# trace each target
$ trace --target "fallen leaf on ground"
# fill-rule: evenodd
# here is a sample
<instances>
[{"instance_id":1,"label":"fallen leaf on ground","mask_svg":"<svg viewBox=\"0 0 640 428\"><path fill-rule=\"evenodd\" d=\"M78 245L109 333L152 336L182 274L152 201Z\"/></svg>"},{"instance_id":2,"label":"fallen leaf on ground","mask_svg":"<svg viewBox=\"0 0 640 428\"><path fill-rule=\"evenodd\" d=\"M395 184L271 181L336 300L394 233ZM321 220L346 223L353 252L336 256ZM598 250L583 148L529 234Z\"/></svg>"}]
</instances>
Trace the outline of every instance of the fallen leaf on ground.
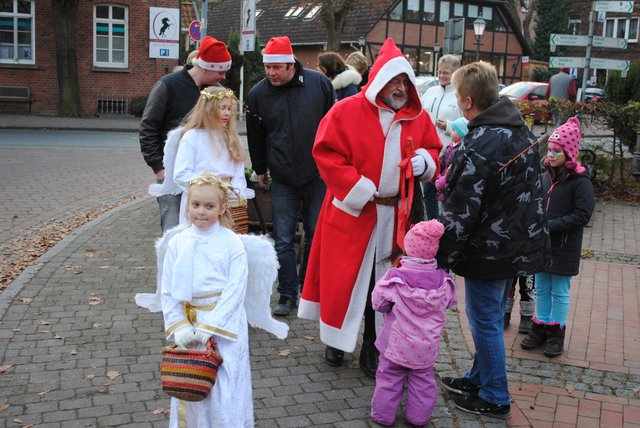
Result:
<instances>
[{"instance_id":1,"label":"fallen leaf on ground","mask_svg":"<svg viewBox=\"0 0 640 428\"><path fill-rule=\"evenodd\" d=\"M566 385L565 388L569 393L573 392L575 389L575 388L569 385Z\"/></svg>"},{"instance_id":2,"label":"fallen leaf on ground","mask_svg":"<svg viewBox=\"0 0 640 428\"><path fill-rule=\"evenodd\" d=\"M96 322L92 324L92 328L99 328L101 327L101 323Z\"/></svg>"},{"instance_id":3,"label":"fallen leaf on ground","mask_svg":"<svg viewBox=\"0 0 640 428\"><path fill-rule=\"evenodd\" d=\"M139 270L144 270L145 268L145 266L136 266L132 269Z\"/></svg>"},{"instance_id":4,"label":"fallen leaf on ground","mask_svg":"<svg viewBox=\"0 0 640 428\"><path fill-rule=\"evenodd\" d=\"M85 257L90 258L95 256L96 250L90 248L85 250Z\"/></svg>"},{"instance_id":5,"label":"fallen leaf on ground","mask_svg":"<svg viewBox=\"0 0 640 428\"><path fill-rule=\"evenodd\" d=\"M90 380L96 377L95 376L94 374L90 374L86 376L85 379L86 380Z\"/></svg>"},{"instance_id":6,"label":"fallen leaf on ground","mask_svg":"<svg viewBox=\"0 0 640 428\"><path fill-rule=\"evenodd\" d=\"M63 340L66 338L63 336L59 335L56 335L52 338L54 339Z\"/></svg>"},{"instance_id":7,"label":"fallen leaf on ground","mask_svg":"<svg viewBox=\"0 0 640 428\"><path fill-rule=\"evenodd\" d=\"M0 404L0 412L3 411L7 410L9 407L10 405L7 401L6 403Z\"/></svg>"},{"instance_id":8,"label":"fallen leaf on ground","mask_svg":"<svg viewBox=\"0 0 640 428\"><path fill-rule=\"evenodd\" d=\"M89 300L89 305L97 305L102 303L102 301L100 297L96 296L91 296Z\"/></svg>"},{"instance_id":9,"label":"fallen leaf on ground","mask_svg":"<svg viewBox=\"0 0 640 428\"><path fill-rule=\"evenodd\" d=\"M121 376L121 373L117 371L107 371L106 375L109 379L113 380Z\"/></svg>"},{"instance_id":10,"label":"fallen leaf on ground","mask_svg":"<svg viewBox=\"0 0 640 428\"><path fill-rule=\"evenodd\" d=\"M157 415L158 414L167 414L169 413L169 409L165 408L161 408L159 407L152 411L152 413Z\"/></svg>"},{"instance_id":11,"label":"fallen leaf on ground","mask_svg":"<svg viewBox=\"0 0 640 428\"><path fill-rule=\"evenodd\" d=\"M104 269L102 270L110 268L110 266L106 265L104 266L99 266L99 269Z\"/></svg>"},{"instance_id":12,"label":"fallen leaf on ground","mask_svg":"<svg viewBox=\"0 0 640 428\"><path fill-rule=\"evenodd\" d=\"M291 351L289 349L285 349L285 350L280 351L279 350L278 355L282 357L286 357L290 355Z\"/></svg>"},{"instance_id":13,"label":"fallen leaf on ground","mask_svg":"<svg viewBox=\"0 0 640 428\"><path fill-rule=\"evenodd\" d=\"M24 422L20 419L17 419L17 418L12 421L16 423L22 424Z\"/></svg>"},{"instance_id":14,"label":"fallen leaf on ground","mask_svg":"<svg viewBox=\"0 0 640 428\"><path fill-rule=\"evenodd\" d=\"M315 339L315 337L311 336L303 336L304 339L307 340L311 341Z\"/></svg>"},{"instance_id":15,"label":"fallen leaf on ground","mask_svg":"<svg viewBox=\"0 0 640 428\"><path fill-rule=\"evenodd\" d=\"M74 349L75 350L72 350L68 353L73 356L73 355L77 355L78 351Z\"/></svg>"},{"instance_id":16,"label":"fallen leaf on ground","mask_svg":"<svg viewBox=\"0 0 640 428\"><path fill-rule=\"evenodd\" d=\"M40 321L41 325L50 325L50 322L46 321Z\"/></svg>"},{"instance_id":17,"label":"fallen leaf on ground","mask_svg":"<svg viewBox=\"0 0 640 428\"><path fill-rule=\"evenodd\" d=\"M48 390L44 390L46 391L43 391L39 393L38 394L40 398L44 398L49 391Z\"/></svg>"},{"instance_id":18,"label":"fallen leaf on ground","mask_svg":"<svg viewBox=\"0 0 640 428\"><path fill-rule=\"evenodd\" d=\"M20 298L19 300L23 303L30 303L34 300L31 298L26 297L24 298Z\"/></svg>"},{"instance_id":19,"label":"fallen leaf on ground","mask_svg":"<svg viewBox=\"0 0 640 428\"><path fill-rule=\"evenodd\" d=\"M8 364L6 365L0 365L0 373L3 373L14 365L11 364Z\"/></svg>"}]
</instances>

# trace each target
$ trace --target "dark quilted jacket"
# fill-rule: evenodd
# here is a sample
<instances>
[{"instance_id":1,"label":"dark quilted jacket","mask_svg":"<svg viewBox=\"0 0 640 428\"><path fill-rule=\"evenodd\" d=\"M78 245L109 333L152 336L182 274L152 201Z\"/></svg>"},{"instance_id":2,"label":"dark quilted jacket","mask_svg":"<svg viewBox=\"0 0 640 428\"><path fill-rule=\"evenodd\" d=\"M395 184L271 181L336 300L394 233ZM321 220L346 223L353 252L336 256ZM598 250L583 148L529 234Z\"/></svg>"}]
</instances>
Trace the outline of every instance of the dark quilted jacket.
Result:
<instances>
[{"instance_id":1,"label":"dark quilted jacket","mask_svg":"<svg viewBox=\"0 0 640 428\"><path fill-rule=\"evenodd\" d=\"M511 278L540 271L550 263L550 244L543 203L542 171L537 147L526 148L534 142L534 136L524 123L517 109L509 99L504 97L469 122L469 132L454 156L447 177L445 207L442 218L446 229L445 235L441 238L438 259L441 267L452 269L457 275L487 280ZM505 164L515 158L513 162L498 173Z\"/></svg>"}]
</instances>

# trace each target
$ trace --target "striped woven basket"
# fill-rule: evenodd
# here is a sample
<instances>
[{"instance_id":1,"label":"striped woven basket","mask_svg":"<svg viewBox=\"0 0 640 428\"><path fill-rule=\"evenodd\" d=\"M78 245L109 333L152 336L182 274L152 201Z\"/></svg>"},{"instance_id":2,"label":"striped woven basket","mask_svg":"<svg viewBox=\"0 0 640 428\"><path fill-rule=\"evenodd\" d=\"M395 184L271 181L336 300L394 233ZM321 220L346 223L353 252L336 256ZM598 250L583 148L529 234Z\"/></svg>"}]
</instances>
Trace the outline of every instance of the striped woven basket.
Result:
<instances>
[{"instance_id":1,"label":"striped woven basket","mask_svg":"<svg viewBox=\"0 0 640 428\"><path fill-rule=\"evenodd\" d=\"M165 393L176 398L187 401L202 401L208 396L216 380L218 369L223 360L218 350L215 340L211 337L205 350L185 349L178 349L173 345L164 349L162 353L163 357L160 368L162 388Z\"/></svg>"}]
</instances>

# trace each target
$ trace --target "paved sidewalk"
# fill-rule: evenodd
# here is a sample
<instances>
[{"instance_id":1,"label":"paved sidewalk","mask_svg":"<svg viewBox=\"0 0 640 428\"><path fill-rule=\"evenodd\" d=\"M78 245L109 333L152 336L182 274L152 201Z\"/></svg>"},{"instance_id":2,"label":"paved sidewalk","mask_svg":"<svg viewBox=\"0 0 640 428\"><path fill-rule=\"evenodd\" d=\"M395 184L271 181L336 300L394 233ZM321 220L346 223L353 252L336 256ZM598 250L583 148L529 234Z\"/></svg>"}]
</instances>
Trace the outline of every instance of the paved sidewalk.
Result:
<instances>
[{"instance_id":1,"label":"paved sidewalk","mask_svg":"<svg viewBox=\"0 0 640 428\"><path fill-rule=\"evenodd\" d=\"M157 203L146 197L115 209L71 234L39 260L0 294L0 428L18 426L51 427L166 427L168 400L160 389L158 368L163 341L161 316L138 308L132 300L136 292L155 290L155 259L152 246L157 230ZM448 395L442 391L429 427L640 427L640 207L599 202L590 227L585 230L584 246L592 256L583 260L580 275L573 279L569 329L563 357L549 360L539 352L524 352L518 348L521 337L511 328L505 332L512 399L512 418L504 422L467 414L456 409ZM374 384L357 368L358 347L341 369L326 366L316 323L297 319L293 314L287 318L292 330L284 342L262 331L251 330L250 341L256 422L258 427L361 427L378 426L369 421L369 404ZM459 283L460 310L449 311L436 370L439 376L461 376L472 364L472 346L466 326L463 286ZM0 128L6 123L6 116L0 115ZM406 426L400 413L397 426ZM517 302L513 318L518 321Z\"/></svg>"}]
</instances>

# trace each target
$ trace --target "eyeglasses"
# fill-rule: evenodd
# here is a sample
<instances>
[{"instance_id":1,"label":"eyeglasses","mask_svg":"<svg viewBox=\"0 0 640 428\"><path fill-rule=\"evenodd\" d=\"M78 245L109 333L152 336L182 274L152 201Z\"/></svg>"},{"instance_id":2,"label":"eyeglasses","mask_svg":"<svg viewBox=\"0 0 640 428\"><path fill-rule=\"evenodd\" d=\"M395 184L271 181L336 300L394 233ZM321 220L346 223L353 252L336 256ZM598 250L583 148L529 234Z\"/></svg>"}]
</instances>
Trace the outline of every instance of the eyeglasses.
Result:
<instances>
[{"instance_id":1,"label":"eyeglasses","mask_svg":"<svg viewBox=\"0 0 640 428\"><path fill-rule=\"evenodd\" d=\"M442 75L444 76L451 75L452 73L451 71L443 70L438 70L438 75Z\"/></svg>"},{"instance_id":2,"label":"eyeglasses","mask_svg":"<svg viewBox=\"0 0 640 428\"><path fill-rule=\"evenodd\" d=\"M410 85L410 80L406 78L403 78L397 77L390 80L387 85L394 88L399 88L403 87L408 88Z\"/></svg>"}]
</instances>

